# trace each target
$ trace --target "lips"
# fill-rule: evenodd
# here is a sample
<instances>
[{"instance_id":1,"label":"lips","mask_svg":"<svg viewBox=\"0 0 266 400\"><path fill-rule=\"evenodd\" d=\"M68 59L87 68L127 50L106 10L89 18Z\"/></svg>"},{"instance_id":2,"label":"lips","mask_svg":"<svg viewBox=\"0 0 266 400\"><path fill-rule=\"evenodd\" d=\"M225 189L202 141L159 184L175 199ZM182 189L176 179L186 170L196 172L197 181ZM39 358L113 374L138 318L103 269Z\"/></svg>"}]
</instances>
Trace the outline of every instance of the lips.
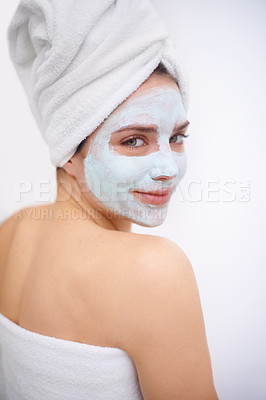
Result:
<instances>
[{"instance_id":1,"label":"lips","mask_svg":"<svg viewBox=\"0 0 266 400\"><path fill-rule=\"evenodd\" d=\"M144 203L147 203L157 205L163 204L168 202L171 196L173 189L174 188L165 188L159 190L147 192L135 191L133 191L133 194Z\"/></svg>"}]
</instances>

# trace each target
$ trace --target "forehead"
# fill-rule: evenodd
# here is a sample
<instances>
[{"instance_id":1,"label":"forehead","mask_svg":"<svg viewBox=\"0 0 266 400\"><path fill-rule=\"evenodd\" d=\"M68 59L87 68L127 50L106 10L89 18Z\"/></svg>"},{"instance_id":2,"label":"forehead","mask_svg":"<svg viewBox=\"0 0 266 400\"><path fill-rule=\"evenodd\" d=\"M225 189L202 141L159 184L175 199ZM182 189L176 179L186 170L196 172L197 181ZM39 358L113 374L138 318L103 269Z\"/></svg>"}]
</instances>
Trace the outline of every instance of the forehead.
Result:
<instances>
[{"instance_id":1,"label":"forehead","mask_svg":"<svg viewBox=\"0 0 266 400\"><path fill-rule=\"evenodd\" d=\"M115 109L111 115L116 115L123 112L130 112L132 113L141 111L143 109L152 113L156 110L157 111L158 107L163 108L164 111L171 111L168 107L170 106L175 107L179 102L182 103L182 99L179 91L171 87L167 86L161 86L148 89L144 92L137 93L130 97L119 106Z\"/></svg>"},{"instance_id":2,"label":"forehead","mask_svg":"<svg viewBox=\"0 0 266 400\"><path fill-rule=\"evenodd\" d=\"M135 122L142 123L162 123L166 119L170 122L183 122L186 117L181 95L177 88L172 87L168 85L163 86L154 87L143 92L139 93L136 92L114 110L105 122L105 127L111 128L115 126L119 125L119 128L127 124Z\"/></svg>"}]
</instances>

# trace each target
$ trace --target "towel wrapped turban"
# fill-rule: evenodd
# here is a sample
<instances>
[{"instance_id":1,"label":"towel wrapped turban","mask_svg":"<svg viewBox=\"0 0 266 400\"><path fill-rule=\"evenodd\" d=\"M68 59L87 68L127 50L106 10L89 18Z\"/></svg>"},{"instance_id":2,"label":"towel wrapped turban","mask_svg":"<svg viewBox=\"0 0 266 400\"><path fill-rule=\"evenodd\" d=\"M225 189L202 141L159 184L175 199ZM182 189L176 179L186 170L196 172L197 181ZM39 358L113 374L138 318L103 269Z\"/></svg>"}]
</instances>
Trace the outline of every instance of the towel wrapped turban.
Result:
<instances>
[{"instance_id":1,"label":"towel wrapped turban","mask_svg":"<svg viewBox=\"0 0 266 400\"><path fill-rule=\"evenodd\" d=\"M173 77L177 79L186 110L188 101L187 86L187 79L178 57L175 45L170 39L165 25L154 8L148 0L20 0L8 29L7 36L10 56L28 97L29 104L38 126L49 148L52 162L55 166L62 166L71 158L80 142L88 136L110 115L112 111L136 90L149 76L161 61Z\"/></svg>"}]
</instances>

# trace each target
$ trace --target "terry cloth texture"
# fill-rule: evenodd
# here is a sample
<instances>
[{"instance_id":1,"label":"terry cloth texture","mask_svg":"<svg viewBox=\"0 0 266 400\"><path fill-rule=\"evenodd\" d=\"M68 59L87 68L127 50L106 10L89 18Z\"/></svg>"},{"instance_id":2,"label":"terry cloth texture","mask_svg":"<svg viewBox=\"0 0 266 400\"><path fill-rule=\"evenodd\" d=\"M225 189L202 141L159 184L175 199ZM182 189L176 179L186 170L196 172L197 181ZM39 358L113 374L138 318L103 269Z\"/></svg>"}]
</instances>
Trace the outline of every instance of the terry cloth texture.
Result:
<instances>
[{"instance_id":1,"label":"terry cloth texture","mask_svg":"<svg viewBox=\"0 0 266 400\"><path fill-rule=\"evenodd\" d=\"M143 400L134 363L129 355L124 351L118 348L95 346L56 338L39 334L23 328L13 322L0 313L0 400Z\"/></svg>"},{"instance_id":2,"label":"terry cloth texture","mask_svg":"<svg viewBox=\"0 0 266 400\"><path fill-rule=\"evenodd\" d=\"M161 61L173 77L177 79L186 110L188 105L188 81L186 72L175 45L169 37L166 25L148 0L21 0L8 27L7 37L10 57L26 92L32 112L39 128L49 148L52 164L61 167L71 158L80 142L88 136L110 115L112 111L135 91L150 75Z\"/></svg>"}]
</instances>

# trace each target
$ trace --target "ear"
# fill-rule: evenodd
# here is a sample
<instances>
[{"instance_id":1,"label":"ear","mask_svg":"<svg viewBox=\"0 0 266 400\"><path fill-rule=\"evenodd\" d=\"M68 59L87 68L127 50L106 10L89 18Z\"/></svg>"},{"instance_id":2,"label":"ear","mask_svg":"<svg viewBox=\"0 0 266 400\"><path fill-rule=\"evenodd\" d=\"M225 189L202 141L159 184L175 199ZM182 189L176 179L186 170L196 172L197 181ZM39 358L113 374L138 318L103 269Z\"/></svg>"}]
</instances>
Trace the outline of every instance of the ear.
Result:
<instances>
[{"instance_id":1,"label":"ear","mask_svg":"<svg viewBox=\"0 0 266 400\"><path fill-rule=\"evenodd\" d=\"M76 160L74 156L64 164L61 168L67 173L72 176L76 176L77 168L76 164Z\"/></svg>"}]
</instances>

